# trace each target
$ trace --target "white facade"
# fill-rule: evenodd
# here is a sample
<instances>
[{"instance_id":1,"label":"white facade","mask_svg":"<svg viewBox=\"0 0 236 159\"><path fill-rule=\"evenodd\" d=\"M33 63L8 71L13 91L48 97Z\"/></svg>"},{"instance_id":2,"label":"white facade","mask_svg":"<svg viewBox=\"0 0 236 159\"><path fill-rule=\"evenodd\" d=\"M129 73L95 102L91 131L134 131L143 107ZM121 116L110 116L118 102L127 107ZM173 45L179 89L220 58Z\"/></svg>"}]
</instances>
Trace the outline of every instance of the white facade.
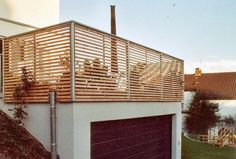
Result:
<instances>
[{"instance_id":1,"label":"white facade","mask_svg":"<svg viewBox=\"0 0 236 159\"><path fill-rule=\"evenodd\" d=\"M184 92L184 100L182 108L182 110L187 110L188 105L190 104L191 100L195 94L195 92L188 92L190 91L186 92L188 91Z\"/></svg>"},{"instance_id":2,"label":"white facade","mask_svg":"<svg viewBox=\"0 0 236 159\"><path fill-rule=\"evenodd\" d=\"M57 104L57 147L58 155L59 153L61 159L73 159L73 108L72 104L67 104L63 103L65 104ZM29 115L28 114L27 119L24 120L24 127L38 140L39 140L48 151L50 151L50 108L49 104L31 104L33 105L28 105L26 110ZM13 107L13 105L9 105L4 103L2 99L0 99L0 110L2 110L6 113L10 115L13 113L8 110L8 109Z\"/></svg>"},{"instance_id":3,"label":"white facade","mask_svg":"<svg viewBox=\"0 0 236 159\"><path fill-rule=\"evenodd\" d=\"M50 25L55 24L59 22L59 0L1 0L0 3L0 17L19 22L31 25L37 27L41 27Z\"/></svg>"},{"instance_id":4,"label":"white facade","mask_svg":"<svg viewBox=\"0 0 236 159\"><path fill-rule=\"evenodd\" d=\"M5 36L10 36L14 35L33 30L37 28L50 25L55 24L59 22L59 0L0 0L0 37Z\"/></svg>"},{"instance_id":5,"label":"white facade","mask_svg":"<svg viewBox=\"0 0 236 159\"><path fill-rule=\"evenodd\" d=\"M219 105L219 112L221 115L222 116L229 116L229 115L233 117L236 121L236 100L211 100L212 103L218 103ZM184 101L183 110L186 110L191 101L192 97L194 96L195 92L184 92Z\"/></svg>"},{"instance_id":6,"label":"white facade","mask_svg":"<svg viewBox=\"0 0 236 159\"><path fill-rule=\"evenodd\" d=\"M164 103L158 102L110 102L106 103L74 103L73 109L74 117L74 159L90 159L90 122L101 121L121 119L126 119L144 117L164 115L173 115L172 118L172 159L180 159L181 157L181 103L173 102L162 102Z\"/></svg>"},{"instance_id":7,"label":"white facade","mask_svg":"<svg viewBox=\"0 0 236 159\"><path fill-rule=\"evenodd\" d=\"M0 18L0 38L3 37L10 36L25 32L30 31L36 29L35 27L22 24L23 23L19 23L12 21L10 21L6 19Z\"/></svg>"},{"instance_id":8,"label":"white facade","mask_svg":"<svg viewBox=\"0 0 236 159\"><path fill-rule=\"evenodd\" d=\"M57 104L57 143L58 153L61 159L90 159L90 152L91 148L90 141L91 138L90 133L90 126L91 122L100 121L114 120L119 119L127 119L134 118L155 116L164 115L172 115L172 159L181 159L181 102L105 102L94 102L92 103L79 103L61 104ZM27 111L29 114L28 118L25 121L25 127L44 145L47 150L50 150L50 115L49 104L33 104L28 106ZM8 109L12 107L5 104L1 101L0 108L9 114Z\"/></svg>"}]
</instances>

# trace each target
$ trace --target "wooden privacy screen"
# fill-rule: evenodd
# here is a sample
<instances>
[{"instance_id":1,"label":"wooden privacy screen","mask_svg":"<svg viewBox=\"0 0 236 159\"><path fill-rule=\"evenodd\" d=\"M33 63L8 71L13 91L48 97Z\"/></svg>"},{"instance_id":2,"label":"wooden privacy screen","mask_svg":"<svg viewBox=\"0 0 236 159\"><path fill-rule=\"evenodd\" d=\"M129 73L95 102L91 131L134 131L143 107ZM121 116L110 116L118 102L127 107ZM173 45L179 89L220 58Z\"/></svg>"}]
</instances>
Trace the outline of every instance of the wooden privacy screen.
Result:
<instances>
[{"instance_id":1,"label":"wooden privacy screen","mask_svg":"<svg viewBox=\"0 0 236 159\"><path fill-rule=\"evenodd\" d=\"M32 32L13 37L5 38L4 43L4 96L5 102L14 102L12 95L14 90L20 83L21 70L24 66L29 73L29 77L33 79L34 83L31 88L29 93L28 102L48 102L48 93L49 89L56 89L58 101L63 102L67 102L71 101L71 94L70 61L70 27L69 23L59 25L55 26L37 30Z\"/></svg>"},{"instance_id":2,"label":"wooden privacy screen","mask_svg":"<svg viewBox=\"0 0 236 159\"><path fill-rule=\"evenodd\" d=\"M76 23L75 28L75 100L78 101L181 101L183 94L183 61L167 55L134 43L96 30Z\"/></svg>"},{"instance_id":3,"label":"wooden privacy screen","mask_svg":"<svg viewBox=\"0 0 236 159\"><path fill-rule=\"evenodd\" d=\"M75 29L75 92L75 97L76 101L95 101L99 100L102 101L123 100L127 100L128 94L128 64L126 60L128 60L126 46L127 48L127 42L123 40L117 38L113 38L110 36L82 26L76 24ZM111 45L113 43L117 47ZM117 56L113 58L112 56Z\"/></svg>"},{"instance_id":4,"label":"wooden privacy screen","mask_svg":"<svg viewBox=\"0 0 236 159\"><path fill-rule=\"evenodd\" d=\"M162 53L123 39L74 22L65 23L42 29L16 36L5 38L4 43L4 98L6 102L14 102L12 95L14 88L19 85L22 67L26 67L34 81L34 83L30 91L29 102L48 102L48 92L51 88L56 89L59 102L84 101L181 101L183 96L183 61Z\"/></svg>"}]
</instances>

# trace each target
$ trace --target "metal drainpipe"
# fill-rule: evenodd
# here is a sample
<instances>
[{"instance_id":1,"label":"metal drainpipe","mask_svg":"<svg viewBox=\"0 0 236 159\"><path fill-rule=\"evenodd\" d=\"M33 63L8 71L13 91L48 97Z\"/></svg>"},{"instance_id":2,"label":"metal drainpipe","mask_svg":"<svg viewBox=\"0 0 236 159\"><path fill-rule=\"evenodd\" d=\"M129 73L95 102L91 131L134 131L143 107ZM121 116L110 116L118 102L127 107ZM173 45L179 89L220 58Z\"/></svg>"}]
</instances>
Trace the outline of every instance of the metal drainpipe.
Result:
<instances>
[{"instance_id":1,"label":"metal drainpipe","mask_svg":"<svg viewBox=\"0 0 236 159\"><path fill-rule=\"evenodd\" d=\"M56 134L56 92L52 92L54 91L50 92L49 93L50 110L50 127L51 143L51 159L57 159L57 155Z\"/></svg>"}]
</instances>

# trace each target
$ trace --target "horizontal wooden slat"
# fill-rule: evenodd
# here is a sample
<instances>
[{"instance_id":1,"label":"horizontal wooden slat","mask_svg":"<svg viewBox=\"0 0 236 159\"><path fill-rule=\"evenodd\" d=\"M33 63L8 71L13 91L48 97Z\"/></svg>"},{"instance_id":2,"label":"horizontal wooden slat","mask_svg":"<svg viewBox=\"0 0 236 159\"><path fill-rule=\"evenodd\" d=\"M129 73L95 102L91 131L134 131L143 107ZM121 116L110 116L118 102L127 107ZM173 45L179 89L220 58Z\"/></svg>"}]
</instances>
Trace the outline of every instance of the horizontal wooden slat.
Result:
<instances>
[{"instance_id":1,"label":"horizontal wooden slat","mask_svg":"<svg viewBox=\"0 0 236 159\"><path fill-rule=\"evenodd\" d=\"M75 101L81 102L84 101L181 101L183 96L183 61L168 55L143 46L106 33L95 30L77 23L75 23L74 42L74 77L72 77L71 68L71 40L71 22L38 30L9 38L5 38L4 45L4 79L5 83L4 90L5 102L14 102L12 95L14 89L20 82L21 68L24 67L29 71L35 81L30 91L32 95L26 98L30 102L48 102L47 92L52 88L56 89L58 93L58 101L63 102L71 102L71 86L72 88L71 79L74 78Z\"/></svg>"},{"instance_id":2,"label":"horizontal wooden slat","mask_svg":"<svg viewBox=\"0 0 236 159\"><path fill-rule=\"evenodd\" d=\"M76 72L75 79L76 101L86 101L90 99L92 101L115 101L125 97L126 101L162 101L167 100L178 101L182 100L182 91L181 82L183 74L182 61L176 59L167 55L144 47L135 43L124 40L83 26L76 24L75 31L75 64ZM126 96L119 96L121 92ZM179 72L177 76L176 72Z\"/></svg>"},{"instance_id":3,"label":"horizontal wooden slat","mask_svg":"<svg viewBox=\"0 0 236 159\"><path fill-rule=\"evenodd\" d=\"M56 89L57 93L57 100L60 102L71 102L71 90L70 55L70 23L66 24L58 25L57 26L38 30L34 32L28 33L22 35L6 38L4 42L4 72L5 74L4 79L5 83L4 90L4 96L5 102L9 103L13 103L14 101L12 94L16 86L20 85L21 69L24 66L34 81L29 92L29 96L25 98L29 102L37 103L44 102L48 102L48 93L51 88Z\"/></svg>"}]
</instances>

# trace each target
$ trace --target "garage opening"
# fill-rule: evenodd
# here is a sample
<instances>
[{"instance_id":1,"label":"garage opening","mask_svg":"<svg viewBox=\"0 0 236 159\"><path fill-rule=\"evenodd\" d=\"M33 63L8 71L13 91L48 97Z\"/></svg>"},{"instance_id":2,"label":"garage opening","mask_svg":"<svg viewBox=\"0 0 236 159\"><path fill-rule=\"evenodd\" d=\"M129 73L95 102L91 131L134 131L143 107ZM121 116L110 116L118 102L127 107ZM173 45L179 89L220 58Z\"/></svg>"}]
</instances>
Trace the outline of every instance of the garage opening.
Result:
<instances>
[{"instance_id":1,"label":"garage opening","mask_svg":"<svg viewBox=\"0 0 236 159\"><path fill-rule=\"evenodd\" d=\"M159 116L139 118L120 120L105 121L99 122L95 122L91 123L91 159L171 159L171 139L172 115L167 115L165 116Z\"/></svg>"}]
</instances>

